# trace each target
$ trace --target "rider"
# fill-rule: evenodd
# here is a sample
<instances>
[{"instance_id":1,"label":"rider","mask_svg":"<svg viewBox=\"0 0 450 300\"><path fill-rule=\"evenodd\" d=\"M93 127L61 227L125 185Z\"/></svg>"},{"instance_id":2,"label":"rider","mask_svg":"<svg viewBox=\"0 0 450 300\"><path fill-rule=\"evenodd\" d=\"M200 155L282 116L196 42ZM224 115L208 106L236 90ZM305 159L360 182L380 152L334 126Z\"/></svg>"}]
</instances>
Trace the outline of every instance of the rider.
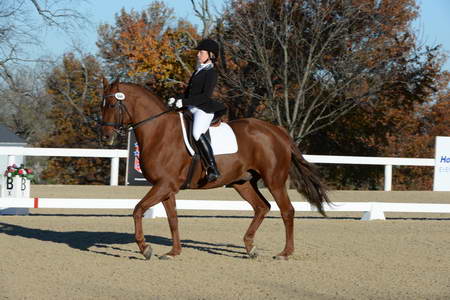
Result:
<instances>
[{"instance_id":1,"label":"rider","mask_svg":"<svg viewBox=\"0 0 450 300\"><path fill-rule=\"evenodd\" d=\"M220 176L209 140L205 135L215 115L221 115L226 111L226 107L221 103L211 99L215 87L217 82L218 75L214 65L219 53L219 45L214 40L208 39L203 39L194 50L198 50L197 57L198 64L196 70L192 75L185 91L183 99L176 100L173 98L169 98L169 106L175 104L177 108L186 107L193 113L193 136L200 151L200 153L207 170L207 182L216 181Z\"/></svg>"}]
</instances>

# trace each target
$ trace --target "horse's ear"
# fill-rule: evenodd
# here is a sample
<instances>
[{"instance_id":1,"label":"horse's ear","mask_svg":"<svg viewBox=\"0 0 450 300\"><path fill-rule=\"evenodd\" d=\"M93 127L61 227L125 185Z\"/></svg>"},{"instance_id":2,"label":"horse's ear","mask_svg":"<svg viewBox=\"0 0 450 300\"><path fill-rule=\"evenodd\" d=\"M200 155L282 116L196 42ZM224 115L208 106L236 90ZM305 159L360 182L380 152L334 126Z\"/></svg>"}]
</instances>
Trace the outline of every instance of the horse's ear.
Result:
<instances>
[{"instance_id":1,"label":"horse's ear","mask_svg":"<svg viewBox=\"0 0 450 300\"><path fill-rule=\"evenodd\" d=\"M111 85L115 85L119 83L120 79L120 77L117 77L113 82Z\"/></svg>"},{"instance_id":2,"label":"horse's ear","mask_svg":"<svg viewBox=\"0 0 450 300\"><path fill-rule=\"evenodd\" d=\"M109 83L107 79L103 76L102 77L103 85L103 89L105 90L109 87Z\"/></svg>"}]
</instances>

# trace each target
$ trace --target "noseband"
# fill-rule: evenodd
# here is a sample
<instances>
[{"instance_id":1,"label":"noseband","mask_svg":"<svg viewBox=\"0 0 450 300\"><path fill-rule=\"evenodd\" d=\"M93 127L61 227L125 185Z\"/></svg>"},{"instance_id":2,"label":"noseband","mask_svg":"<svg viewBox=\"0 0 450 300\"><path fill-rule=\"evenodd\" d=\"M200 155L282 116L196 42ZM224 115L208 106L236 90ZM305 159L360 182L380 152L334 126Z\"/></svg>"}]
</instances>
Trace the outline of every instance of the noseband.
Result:
<instances>
[{"instance_id":1,"label":"noseband","mask_svg":"<svg viewBox=\"0 0 450 300\"><path fill-rule=\"evenodd\" d=\"M165 111L135 123L124 125L123 122L124 116L124 112L126 113L131 121L132 117L127 108L124 104L125 98L125 94L120 92L103 96L103 107L108 105L112 108L116 109L118 116L118 122L103 122L105 121L100 122L101 126L113 126L119 134L124 135L128 131L133 130L147 122L151 121L169 112L173 111L172 109ZM114 97L117 101L113 104L107 104L105 100L109 97Z\"/></svg>"}]
</instances>

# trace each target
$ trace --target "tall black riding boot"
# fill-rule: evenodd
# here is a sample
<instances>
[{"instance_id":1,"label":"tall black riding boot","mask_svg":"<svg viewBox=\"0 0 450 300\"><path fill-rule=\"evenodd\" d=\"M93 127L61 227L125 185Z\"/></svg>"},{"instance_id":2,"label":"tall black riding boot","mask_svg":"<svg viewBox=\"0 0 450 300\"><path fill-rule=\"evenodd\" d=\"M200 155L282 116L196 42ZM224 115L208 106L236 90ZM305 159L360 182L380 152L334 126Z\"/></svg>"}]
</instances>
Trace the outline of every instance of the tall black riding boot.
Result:
<instances>
[{"instance_id":1,"label":"tall black riding boot","mask_svg":"<svg viewBox=\"0 0 450 300\"><path fill-rule=\"evenodd\" d=\"M217 180L220 176L220 174L217 168L217 167L211 146L207 138L204 134L202 134L197 142L197 144L204 162L207 169L207 181L210 182Z\"/></svg>"}]
</instances>

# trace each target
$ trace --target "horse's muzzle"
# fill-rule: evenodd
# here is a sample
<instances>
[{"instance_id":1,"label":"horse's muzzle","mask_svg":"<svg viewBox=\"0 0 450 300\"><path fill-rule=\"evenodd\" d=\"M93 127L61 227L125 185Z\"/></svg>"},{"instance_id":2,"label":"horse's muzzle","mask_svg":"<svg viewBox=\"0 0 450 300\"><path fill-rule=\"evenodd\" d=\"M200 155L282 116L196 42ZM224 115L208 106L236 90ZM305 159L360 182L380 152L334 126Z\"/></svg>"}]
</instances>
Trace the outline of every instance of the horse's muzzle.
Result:
<instances>
[{"instance_id":1,"label":"horse's muzzle","mask_svg":"<svg viewBox=\"0 0 450 300\"><path fill-rule=\"evenodd\" d=\"M114 145L115 142L117 137L117 132L115 131L110 131L109 133L105 133L102 135L102 139L103 143L104 143L110 146Z\"/></svg>"}]
</instances>

